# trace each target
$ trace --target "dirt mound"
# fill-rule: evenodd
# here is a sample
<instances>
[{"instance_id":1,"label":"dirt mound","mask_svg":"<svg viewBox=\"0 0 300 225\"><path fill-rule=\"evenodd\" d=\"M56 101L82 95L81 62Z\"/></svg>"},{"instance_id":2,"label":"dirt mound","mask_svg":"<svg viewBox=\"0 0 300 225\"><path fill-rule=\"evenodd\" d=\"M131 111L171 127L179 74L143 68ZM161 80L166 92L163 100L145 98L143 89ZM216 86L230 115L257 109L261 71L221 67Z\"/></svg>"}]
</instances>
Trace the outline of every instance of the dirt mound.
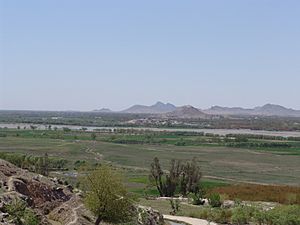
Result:
<instances>
[{"instance_id":1,"label":"dirt mound","mask_svg":"<svg viewBox=\"0 0 300 225\"><path fill-rule=\"evenodd\" d=\"M10 188L20 194L26 196L26 200L29 206L34 208L38 208L43 211L44 214L47 214L56 207L62 203L68 201L70 198L70 193L66 193L66 190L60 187L53 186L30 179L26 179L17 177L19 178L12 178L11 181Z\"/></svg>"}]
</instances>

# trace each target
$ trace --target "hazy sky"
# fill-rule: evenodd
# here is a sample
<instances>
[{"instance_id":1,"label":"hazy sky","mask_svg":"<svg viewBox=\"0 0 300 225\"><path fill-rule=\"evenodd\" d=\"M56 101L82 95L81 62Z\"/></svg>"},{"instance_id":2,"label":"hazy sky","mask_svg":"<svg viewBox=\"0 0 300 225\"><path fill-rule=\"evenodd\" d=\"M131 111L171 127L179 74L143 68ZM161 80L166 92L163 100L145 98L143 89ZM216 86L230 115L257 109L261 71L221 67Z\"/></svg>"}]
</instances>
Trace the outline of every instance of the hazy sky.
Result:
<instances>
[{"instance_id":1,"label":"hazy sky","mask_svg":"<svg viewBox=\"0 0 300 225\"><path fill-rule=\"evenodd\" d=\"M84 110L108 107L117 110L135 104L152 104L159 100L180 105L190 104L204 109L212 105L251 107L268 103L273 103L300 109L300 0L209 0L205 1L159 0L144 1L122 0L25 0L0 0L0 109Z\"/></svg>"}]
</instances>

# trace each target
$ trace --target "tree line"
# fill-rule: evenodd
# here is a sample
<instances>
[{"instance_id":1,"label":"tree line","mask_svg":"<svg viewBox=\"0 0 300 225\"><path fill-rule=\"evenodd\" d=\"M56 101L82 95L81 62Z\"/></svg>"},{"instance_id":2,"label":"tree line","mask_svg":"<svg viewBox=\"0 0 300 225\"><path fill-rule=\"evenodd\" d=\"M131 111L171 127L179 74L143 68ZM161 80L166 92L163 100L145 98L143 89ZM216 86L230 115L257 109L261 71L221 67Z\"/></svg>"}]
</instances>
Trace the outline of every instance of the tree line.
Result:
<instances>
[{"instance_id":1,"label":"tree line","mask_svg":"<svg viewBox=\"0 0 300 225\"><path fill-rule=\"evenodd\" d=\"M48 176L49 172L49 171L56 170L65 170L66 168L67 160L48 157L48 154L46 153L42 156L34 156L26 154L13 153L9 153L1 152L0 154L0 158L5 160L23 169L26 169L32 172L38 173L43 175Z\"/></svg>"}]
</instances>

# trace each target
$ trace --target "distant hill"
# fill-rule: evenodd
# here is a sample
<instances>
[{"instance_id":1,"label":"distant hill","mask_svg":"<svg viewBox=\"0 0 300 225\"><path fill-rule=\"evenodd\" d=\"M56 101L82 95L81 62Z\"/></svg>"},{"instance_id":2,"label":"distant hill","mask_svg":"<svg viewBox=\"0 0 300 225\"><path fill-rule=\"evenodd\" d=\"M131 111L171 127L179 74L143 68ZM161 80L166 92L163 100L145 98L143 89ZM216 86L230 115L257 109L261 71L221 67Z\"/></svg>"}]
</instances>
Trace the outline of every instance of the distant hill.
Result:
<instances>
[{"instance_id":1,"label":"distant hill","mask_svg":"<svg viewBox=\"0 0 300 225\"><path fill-rule=\"evenodd\" d=\"M101 109L97 109L92 111L94 112L98 112L105 113L109 113L113 112L113 111L107 108L103 108Z\"/></svg>"},{"instance_id":2,"label":"distant hill","mask_svg":"<svg viewBox=\"0 0 300 225\"><path fill-rule=\"evenodd\" d=\"M164 116L168 117L169 118L206 118L210 116L204 113L200 110L192 106L181 106L183 107L179 107L175 110L171 112L165 114Z\"/></svg>"},{"instance_id":3,"label":"distant hill","mask_svg":"<svg viewBox=\"0 0 300 225\"><path fill-rule=\"evenodd\" d=\"M208 114L223 115L246 115L251 114L252 109L246 109L239 107L228 107L214 106L209 109L203 111Z\"/></svg>"},{"instance_id":4,"label":"distant hill","mask_svg":"<svg viewBox=\"0 0 300 225\"><path fill-rule=\"evenodd\" d=\"M150 106L140 105L135 105L121 112L125 113L129 113L146 114L160 114L174 111L175 109L176 111L176 106L172 105L174 104L158 102L155 104Z\"/></svg>"},{"instance_id":5,"label":"distant hill","mask_svg":"<svg viewBox=\"0 0 300 225\"><path fill-rule=\"evenodd\" d=\"M206 112L204 113L219 115L249 115L268 116L272 116L293 117L300 117L300 110L296 110L283 107L283 106L272 104L267 104L265 105L260 107L256 107L252 109L246 109L238 107L231 107L233 108L228 107L214 106L209 109L203 111Z\"/></svg>"},{"instance_id":6,"label":"distant hill","mask_svg":"<svg viewBox=\"0 0 300 225\"><path fill-rule=\"evenodd\" d=\"M265 115L270 116L268 115L285 116L291 116L300 117L300 110L296 110L288 108L283 107L283 106L271 104L267 104L261 107L257 107L254 109L255 113L259 113L261 115Z\"/></svg>"},{"instance_id":7,"label":"distant hill","mask_svg":"<svg viewBox=\"0 0 300 225\"><path fill-rule=\"evenodd\" d=\"M271 104L267 104L262 106L253 108L231 107L213 106L210 108L205 110L201 110L189 105L180 107L176 107L174 104L158 102L153 105L149 106L143 105L135 105L125 110L119 112L119 113L142 114L161 114L165 117L190 118L210 118L209 114L210 115L218 115L222 116L226 115L231 116L229 115L258 116L269 116L292 117L300 117L300 110L290 109L292 108L286 108L280 105ZM110 113L115 112L107 108L101 108L103 109L94 110L94 112L106 113Z\"/></svg>"}]
</instances>

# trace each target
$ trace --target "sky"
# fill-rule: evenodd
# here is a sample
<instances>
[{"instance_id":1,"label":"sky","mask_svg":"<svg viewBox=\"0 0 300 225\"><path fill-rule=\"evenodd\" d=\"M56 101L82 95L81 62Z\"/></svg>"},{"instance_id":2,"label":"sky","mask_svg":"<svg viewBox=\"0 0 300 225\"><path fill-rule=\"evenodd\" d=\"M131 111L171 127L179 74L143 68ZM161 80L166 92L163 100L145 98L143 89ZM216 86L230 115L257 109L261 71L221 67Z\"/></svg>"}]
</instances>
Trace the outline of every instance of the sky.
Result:
<instances>
[{"instance_id":1,"label":"sky","mask_svg":"<svg viewBox=\"0 0 300 225\"><path fill-rule=\"evenodd\" d=\"M0 0L0 109L57 110L91 110L106 107L116 110L124 109L134 104L152 105L157 101L170 102L176 105L191 105L204 109L213 105L251 107L272 103L300 110L300 0L209 0L205 1L199 0L153 0L149 1L131 0L113 0L109 1L93 0L28 0L24 1L10 0Z\"/></svg>"}]
</instances>

